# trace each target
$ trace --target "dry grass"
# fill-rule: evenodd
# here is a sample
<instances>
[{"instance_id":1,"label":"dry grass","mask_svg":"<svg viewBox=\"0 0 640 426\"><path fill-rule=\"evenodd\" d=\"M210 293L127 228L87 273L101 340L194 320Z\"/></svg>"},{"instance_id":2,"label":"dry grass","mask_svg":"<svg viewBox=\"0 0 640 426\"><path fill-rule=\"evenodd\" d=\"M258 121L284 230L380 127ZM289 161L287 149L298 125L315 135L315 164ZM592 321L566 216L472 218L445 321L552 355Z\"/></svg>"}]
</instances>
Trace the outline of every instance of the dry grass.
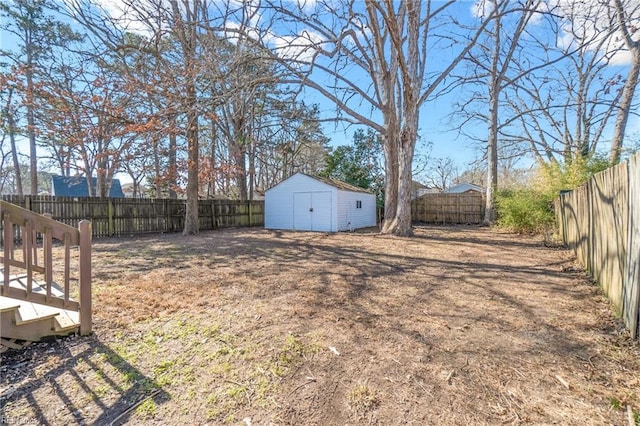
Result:
<instances>
[{"instance_id":1,"label":"dry grass","mask_svg":"<svg viewBox=\"0 0 640 426\"><path fill-rule=\"evenodd\" d=\"M371 233L316 234L240 229L206 233L187 238L176 235L94 241L95 337L69 339L3 357L2 402L5 417L64 425L78 423L183 424L391 424L494 424L498 423L627 424L627 407L640 412L640 348L626 337L605 299L573 266L569 253L528 237L497 233L483 228L430 228L417 228L415 238L394 238Z\"/></svg>"}]
</instances>

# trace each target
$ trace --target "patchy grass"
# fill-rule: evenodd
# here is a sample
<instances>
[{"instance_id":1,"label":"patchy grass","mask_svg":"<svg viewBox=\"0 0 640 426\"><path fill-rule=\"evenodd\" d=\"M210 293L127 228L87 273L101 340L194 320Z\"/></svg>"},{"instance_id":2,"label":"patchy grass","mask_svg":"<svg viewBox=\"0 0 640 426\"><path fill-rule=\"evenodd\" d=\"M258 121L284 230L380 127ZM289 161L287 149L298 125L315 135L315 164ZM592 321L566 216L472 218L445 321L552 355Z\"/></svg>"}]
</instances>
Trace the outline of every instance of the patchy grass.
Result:
<instances>
[{"instance_id":1,"label":"patchy grass","mask_svg":"<svg viewBox=\"0 0 640 426\"><path fill-rule=\"evenodd\" d=\"M87 424L367 424L411 423L422 424L497 424L504 423L627 424L629 406L633 416L640 412L640 349L624 332L606 300L573 264L569 252L547 247L533 237L499 233L483 228L429 228L418 228L414 238L396 238L366 232L332 234L281 232L241 229L206 233L193 237L170 235L94 241L94 336L34 345L23 352L2 354L1 405L8 419L55 425Z\"/></svg>"},{"instance_id":2,"label":"patchy grass","mask_svg":"<svg viewBox=\"0 0 640 426\"><path fill-rule=\"evenodd\" d=\"M374 408L379 402L376 393L365 384L358 384L348 393L347 400L349 407L356 412L362 414L367 412Z\"/></svg>"}]
</instances>

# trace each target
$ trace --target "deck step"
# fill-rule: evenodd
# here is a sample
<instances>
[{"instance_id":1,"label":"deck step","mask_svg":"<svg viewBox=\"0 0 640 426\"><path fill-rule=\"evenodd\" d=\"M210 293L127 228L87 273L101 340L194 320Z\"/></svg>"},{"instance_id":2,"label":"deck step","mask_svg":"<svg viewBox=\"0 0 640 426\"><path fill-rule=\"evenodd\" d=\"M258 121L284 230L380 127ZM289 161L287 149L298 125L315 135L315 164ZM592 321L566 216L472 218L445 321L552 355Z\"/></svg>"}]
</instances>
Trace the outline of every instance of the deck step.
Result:
<instances>
[{"instance_id":1,"label":"deck step","mask_svg":"<svg viewBox=\"0 0 640 426\"><path fill-rule=\"evenodd\" d=\"M62 332L71 331L78 328L80 324L79 313L74 311L60 310L60 314L53 319L54 329L57 332Z\"/></svg>"},{"instance_id":2,"label":"deck step","mask_svg":"<svg viewBox=\"0 0 640 426\"><path fill-rule=\"evenodd\" d=\"M58 309L30 302L23 302L16 313L15 320L16 325L21 325L44 320L58 316L60 314L60 310Z\"/></svg>"},{"instance_id":3,"label":"deck step","mask_svg":"<svg viewBox=\"0 0 640 426\"><path fill-rule=\"evenodd\" d=\"M0 345L0 352L10 349L17 349L22 342L37 341L43 338L53 336L65 336L78 330L80 326L79 312L67 310L25 300L4 296L0 296L0 337L2 341ZM9 285L13 288L20 289L26 292L27 284L26 274L11 276ZM64 295L63 289L57 283L52 283L51 290L52 297L63 299ZM33 280L32 291L36 294L46 294L45 284Z\"/></svg>"},{"instance_id":4,"label":"deck step","mask_svg":"<svg viewBox=\"0 0 640 426\"><path fill-rule=\"evenodd\" d=\"M21 301L19 301L15 299L2 296L0 296L0 313L4 312L8 312L13 310L17 310L21 305Z\"/></svg>"}]
</instances>

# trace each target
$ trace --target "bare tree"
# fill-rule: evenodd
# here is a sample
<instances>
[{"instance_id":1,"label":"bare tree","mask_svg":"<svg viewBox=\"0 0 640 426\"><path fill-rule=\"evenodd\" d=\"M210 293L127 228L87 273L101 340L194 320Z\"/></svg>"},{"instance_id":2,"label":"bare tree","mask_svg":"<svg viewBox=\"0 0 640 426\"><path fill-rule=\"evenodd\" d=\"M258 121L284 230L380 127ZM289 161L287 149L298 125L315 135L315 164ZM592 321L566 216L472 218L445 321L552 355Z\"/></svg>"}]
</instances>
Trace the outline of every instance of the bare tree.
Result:
<instances>
[{"instance_id":1,"label":"bare tree","mask_svg":"<svg viewBox=\"0 0 640 426\"><path fill-rule=\"evenodd\" d=\"M382 232L409 236L412 232L410 204L413 160L418 133L419 111L438 93L446 79L476 42L488 20L484 20L476 29L456 37L455 17L444 14L456 2L450 1L434 6L431 1L410 0L397 2L391 0L337 3L319 0L311 9L301 4L296 8L290 4L274 0L271 4L279 19L294 26L295 33L281 37L283 62L292 74L335 104L343 120L369 126L381 135L382 147L385 157L385 219ZM435 47L455 52L442 68L432 69L429 54L437 51Z\"/></svg>"},{"instance_id":2,"label":"bare tree","mask_svg":"<svg viewBox=\"0 0 640 426\"><path fill-rule=\"evenodd\" d=\"M458 169L453 159L449 157L442 158L436 158L431 161L431 172L428 174L426 183L432 187L442 191L446 190L454 182L458 179Z\"/></svg>"},{"instance_id":3,"label":"bare tree","mask_svg":"<svg viewBox=\"0 0 640 426\"><path fill-rule=\"evenodd\" d=\"M468 117L484 121L487 126L486 153L487 169L484 224L491 225L495 220L495 195L498 185L498 170L500 146L499 142L501 129L504 124L503 120L504 90L515 84L530 72L530 67L514 73L514 62L521 63L519 57L523 49L521 38L534 38L529 30L532 21L537 21L541 19L544 3L540 0L528 0L518 1L478 0L474 5L475 15L482 18L493 10L493 16L478 44L469 53L467 59L471 73L462 77L461 81L463 85L473 85L479 83L483 86L466 103L462 103L461 110ZM479 111L472 114L468 111L469 106L479 102L484 106L488 101L488 112L484 112L484 107Z\"/></svg>"},{"instance_id":4,"label":"bare tree","mask_svg":"<svg viewBox=\"0 0 640 426\"><path fill-rule=\"evenodd\" d=\"M34 195L38 193L38 170L37 137L38 128L36 120L38 105L36 94L38 82L46 78L47 66L52 50L58 47L64 47L69 41L77 39L77 35L69 27L52 16L57 4L48 0L9 0L0 2L0 18L2 29L14 35L18 44L11 50L0 50L0 57L7 59L12 63L12 73L21 80L21 100L26 112L26 132L29 142L29 159L30 193Z\"/></svg>"},{"instance_id":5,"label":"bare tree","mask_svg":"<svg viewBox=\"0 0 640 426\"><path fill-rule=\"evenodd\" d=\"M621 92L620 102L619 102L610 153L610 164L617 164L620 160L628 119L632 109L632 105L636 88L638 84L640 73L640 33L640 3L634 0L613 0L618 26L618 30L621 34L625 46L629 53L631 65Z\"/></svg>"},{"instance_id":6,"label":"bare tree","mask_svg":"<svg viewBox=\"0 0 640 426\"><path fill-rule=\"evenodd\" d=\"M207 0L186 1L180 0L153 0L143 3L131 0L123 0L123 16L111 16L92 0L78 0L68 2L74 18L114 53L122 58L123 64L127 64L125 56L136 50L156 57L158 66L151 82L139 82L139 89L153 93L148 87L155 84L170 99L166 108L177 110L183 120L177 121L176 114L159 112L169 123L180 124L183 129L167 129L167 135L183 134L187 145L187 159L186 208L183 234L194 234L199 232L198 205L200 151L199 141L200 133L199 129L204 100L198 97L198 79L210 63L206 60L207 54L203 41L211 24L209 4ZM127 28L135 28L142 36L132 38L128 32ZM129 68L124 65L122 72L128 72L134 82L135 77ZM171 47L164 57L167 42ZM104 20L110 21L110 25L105 25ZM173 61L168 65L169 57Z\"/></svg>"},{"instance_id":7,"label":"bare tree","mask_svg":"<svg viewBox=\"0 0 640 426\"><path fill-rule=\"evenodd\" d=\"M557 29L559 39L565 39L564 43L557 46L548 46L543 50L547 57L542 59L543 66L524 69L526 62L516 62L522 77L511 85L507 101L511 114L499 129L503 140L513 143L524 142L529 144L531 153L539 164L568 164L577 159L587 159L595 153L614 115L622 93L620 89L621 77L610 71L612 57L618 52L618 48L612 49L610 40L615 28L615 18L603 4L594 3L589 5L576 3L558 11L558 18L561 22ZM552 60L550 55L555 55L557 59Z\"/></svg>"}]
</instances>

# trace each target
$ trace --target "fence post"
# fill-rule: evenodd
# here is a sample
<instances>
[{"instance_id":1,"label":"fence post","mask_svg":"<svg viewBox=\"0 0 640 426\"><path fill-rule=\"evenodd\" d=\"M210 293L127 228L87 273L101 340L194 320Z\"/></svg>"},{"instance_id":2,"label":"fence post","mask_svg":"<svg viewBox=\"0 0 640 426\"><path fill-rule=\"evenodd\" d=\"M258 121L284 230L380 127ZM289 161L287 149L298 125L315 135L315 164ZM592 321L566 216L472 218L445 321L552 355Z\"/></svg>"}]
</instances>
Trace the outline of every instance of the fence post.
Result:
<instances>
[{"instance_id":1,"label":"fence post","mask_svg":"<svg viewBox=\"0 0 640 426\"><path fill-rule=\"evenodd\" d=\"M114 209L113 207L111 198L107 198L108 221L108 232L109 236L113 236L115 234L114 227Z\"/></svg>"},{"instance_id":2,"label":"fence post","mask_svg":"<svg viewBox=\"0 0 640 426\"><path fill-rule=\"evenodd\" d=\"M248 203L249 221L249 227L253 226L252 225L252 205L253 201L251 199Z\"/></svg>"},{"instance_id":3,"label":"fence post","mask_svg":"<svg viewBox=\"0 0 640 426\"><path fill-rule=\"evenodd\" d=\"M212 214L213 225L214 225L213 229L217 229L218 228L218 224L216 214L218 204L219 206L219 201L214 199L215 200L212 200L213 211Z\"/></svg>"},{"instance_id":4,"label":"fence post","mask_svg":"<svg viewBox=\"0 0 640 426\"><path fill-rule=\"evenodd\" d=\"M169 228L170 220L170 199L166 198L164 199L160 199L164 206L164 232L169 232L173 230Z\"/></svg>"},{"instance_id":5,"label":"fence post","mask_svg":"<svg viewBox=\"0 0 640 426\"><path fill-rule=\"evenodd\" d=\"M83 220L79 223L80 241L80 310L79 314L80 318L80 335L89 335L92 331L92 287L91 248L92 232L91 221Z\"/></svg>"},{"instance_id":6,"label":"fence post","mask_svg":"<svg viewBox=\"0 0 640 426\"><path fill-rule=\"evenodd\" d=\"M0 210L0 220L2 220L4 226L3 231L4 240L3 245L3 286L5 294L9 291L10 275L10 260L13 254L14 246L14 230L10 212L4 213Z\"/></svg>"}]
</instances>

